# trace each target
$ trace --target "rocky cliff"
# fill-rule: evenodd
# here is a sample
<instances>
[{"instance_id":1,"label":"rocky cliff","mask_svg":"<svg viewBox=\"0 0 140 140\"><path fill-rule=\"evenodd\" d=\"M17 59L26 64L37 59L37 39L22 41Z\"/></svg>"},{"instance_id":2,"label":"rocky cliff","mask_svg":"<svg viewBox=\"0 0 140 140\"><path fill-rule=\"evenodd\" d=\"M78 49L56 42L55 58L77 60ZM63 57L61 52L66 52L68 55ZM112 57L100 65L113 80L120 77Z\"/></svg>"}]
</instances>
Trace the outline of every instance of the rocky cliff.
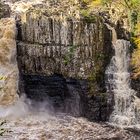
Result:
<instances>
[{"instance_id":1,"label":"rocky cliff","mask_svg":"<svg viewBox=\"0 0 140 140\"><path fill-rule=\"evenodd\" d=\"M102 18L96 15L92 19L76 18L67 17L62 15L56 16L51 16L44 10L37 10L34 8L23 15L17 23L18 32L17 41L17 48L18 62L20 73L20 86L25 88L20 88L21 92L25 92L28 97L38 101L51 100L52 104L56 107L65 112L72 112L72 114L85 116L91 119L102 120L106 120L107 118L106 112L110 110L108 100L108 95L105 90L105 84L104 75L106 67L112 54L111 43L111 33L103 22ZM73 107L75 104L75 110Z\"/></svg>"}]
</instances>

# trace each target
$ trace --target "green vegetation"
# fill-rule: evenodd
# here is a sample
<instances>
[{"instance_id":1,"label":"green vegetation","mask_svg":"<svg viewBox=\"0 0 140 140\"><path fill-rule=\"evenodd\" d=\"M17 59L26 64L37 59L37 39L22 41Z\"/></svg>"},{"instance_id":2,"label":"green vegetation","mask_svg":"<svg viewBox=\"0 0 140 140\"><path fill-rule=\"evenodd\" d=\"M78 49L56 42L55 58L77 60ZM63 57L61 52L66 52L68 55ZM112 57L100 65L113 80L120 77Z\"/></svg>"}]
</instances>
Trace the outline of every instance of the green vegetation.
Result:
<instances>
[{"instance_id":1,"label":"green vegetation","mask_svg":"<svg viewBox=\"0 0 140 140\"><path fill-rule=\"evenodd\" d=\"M89 88L90 94L91 96L96 94L100 94L96 91L95 91L101 82L102 80L103 82L104 76L104 69L103 62L105 59L105 54L104 54L100 52L96 52L94 58L94 67L92 71L89 76ZM101 94L102 96L102 93Z\"/></svg>"},{"instance_id":2,"label":"green vegetation","mask_svg":"<svg viewBox=\"0 0 140 140\"><path fill-rule=\"evenodd\" d=\"M81 15L87 19L91 20L92 18L92 10L93 12L96 8L98 12L101 9L107 11L111 10L111 6L113 5L117 5L115 6L125 10L120 11L123 12L125 11L125 14L128 18L130 27L131 37L132 44L134 44L135 49L132 55L132 63L134 70L134 76L135 78L140 77L140 0L82 0L81 5ZM120 13L120 15L123 15L124 13ZM120 17L121 19L121 16Z\"/></svg>"},{"instance_id":3,"label":"green vegetation","mask_svg":"<svg viewBox=\"0 0 140 140\"><path fill-rule=\"evenodd\" d=\"M71 60L75 50L76 50L77 46L69 46L68 52L64 57L64 64L67 65L69 64Z\"/></svg>"},{"instance_id":4,"label":"green vegetation","mask_svg":"<svg viewBox=\"0 0 140 140\"><path fill-rule=\"evenodd\" d=\"M88 18L92 18L92 13L93 9L95 9L99 7L103 4L104 5L106 0L105 1L103 0L82 0L81 3L81 7L80 12L82 16Z\"/></svg>"},{"instance_id":5,"label":"green vegetation","mask_svg":"<svg viewBox=\"0 0 140 140\"><path fill-rule=\"evenodd\" d=\"M132 35L132 40L134 43L136 47L136 48L133 53L132 56L132 64L134 68L134 73L133 77L136 78L140 76L140 1L138 0L128 0L130 1L124 0L126 5L129 10L130 16L129 15Z\"/></svg>"}]
</instances>

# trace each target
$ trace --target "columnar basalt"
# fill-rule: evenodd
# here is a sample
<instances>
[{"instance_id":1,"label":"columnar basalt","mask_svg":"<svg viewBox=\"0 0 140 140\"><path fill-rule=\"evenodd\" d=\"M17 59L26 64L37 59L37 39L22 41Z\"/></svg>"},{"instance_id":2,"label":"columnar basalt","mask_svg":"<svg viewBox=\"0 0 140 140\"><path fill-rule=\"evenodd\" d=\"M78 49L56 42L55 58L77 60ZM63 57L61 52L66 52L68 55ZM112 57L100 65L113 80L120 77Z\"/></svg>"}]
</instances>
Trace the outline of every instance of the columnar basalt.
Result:
<instances>
[{"instance_id":1,"label":"columnar basalt","mask_svg":"<svg viewBox=\"0 0 140 140\"><path fill-rule=\"evenodd\" d=\"M105 93L104 76L104 72L107 65L107 60L109 60L111 56L111 33L104 24L102 20L99 16L95 15L91 20L82 18L78 19L63 16L57 17L49 17L44 10L37 12L30 10L20 18L22 19L17 23L18 30L17 51L19 68L23 85L24 89L24 92L29 93L26 82L30 81L30 90L32 90L36 96L32 97L28 94L30 98L39 99L38 96L40 96L43 101L47 95L57 96L57 90L59 86L59 83L57 88L53 84L58 82L63 81L60 77L65 78L65 88L63 88L63 92L60 91L61 97L65 101L69 101L64 98L68 95L75 96L75 99L78 94L80 101L78 105L82 107L82 103L84 108L79 110L83 115L87 114L86 109L89 113L88 114L89 118L105 120L107 118L105 114L107 107L107 96L109 96ZM37 77L42 76L47 79L47 77L55 75L59 75L61 80L57 82L57 80L47 89L44 89L37 93L34 89L33 81L34 77L32 80L33 75ZM51 95L51 86L56 90L55 95ZM48 83L49 85L49 78Z\"/></svg>"}]
</instances>

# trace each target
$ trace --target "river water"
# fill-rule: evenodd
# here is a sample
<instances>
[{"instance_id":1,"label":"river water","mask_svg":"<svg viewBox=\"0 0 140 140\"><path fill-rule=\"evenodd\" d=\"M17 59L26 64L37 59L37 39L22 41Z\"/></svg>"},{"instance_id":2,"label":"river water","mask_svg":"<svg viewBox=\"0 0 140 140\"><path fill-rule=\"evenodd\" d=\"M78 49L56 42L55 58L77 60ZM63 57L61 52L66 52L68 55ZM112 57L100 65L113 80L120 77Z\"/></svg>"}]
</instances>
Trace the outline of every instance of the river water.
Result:
<instances>
[{"instance_id":1,"label":"river water","mask_svg":"<svg viewBox=\"0 0 140 140\"><path fill-rule=\"evenodd\" d=\"M114 97L115 103L114 110L110 118L110 121L117 124L122 125L128 125L137 124L136 115L135 117L135 112L134 97L136 93L132 88L131 90L130 81L130 72L127 70L129 70L130 58L129 54L130 44L128 41L124 40L117 40L114 45L115 54L112 58L111 62L107 70L106 69L106 73L108 76L108 90L112 90L110 91L114 92Z\"/></svg>"}]
</instances>

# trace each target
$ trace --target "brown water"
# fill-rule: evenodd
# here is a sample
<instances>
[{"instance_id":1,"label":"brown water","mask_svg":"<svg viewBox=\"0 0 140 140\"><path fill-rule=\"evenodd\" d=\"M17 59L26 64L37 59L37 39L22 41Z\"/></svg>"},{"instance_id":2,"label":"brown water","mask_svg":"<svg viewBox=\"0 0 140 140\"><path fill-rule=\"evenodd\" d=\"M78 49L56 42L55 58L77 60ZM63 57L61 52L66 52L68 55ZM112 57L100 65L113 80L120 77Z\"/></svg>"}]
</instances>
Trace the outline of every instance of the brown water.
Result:
<instances>
[{"instance_id":1,"label":"brown water","mask_svg":"<svg viewBox=\"0 0 140 140\"><path fill-rule=\"evenodd\" d=\"M39 113L41 114L36 113L38 114L34 114L14 119L7 120L7 123L3 127L9 131L10 132L6 132L2 138L2 140L106 140L111 139L126 140L130 139L131 140L135 140L136 137L130 132L120 129L115 129L108 126L104 124L101 124L90 122L83 118L75 118L62 114L55 116L50 116L46 114L48 113Z\"/></svg>"},{"instance_id":2,"label":"brown water","mask_svg":"<svg viewBox=\"0 0 140 140\"><path fill-rule=\"evenodd\" d=\"M16 60L16 40L15 42L16 31L15 20L12 18L5 18L0 20L0 105L8 105L14 103L18 97L17 94L17 88L18 74L18 70Z\"/></svg>"}]
</instances>

